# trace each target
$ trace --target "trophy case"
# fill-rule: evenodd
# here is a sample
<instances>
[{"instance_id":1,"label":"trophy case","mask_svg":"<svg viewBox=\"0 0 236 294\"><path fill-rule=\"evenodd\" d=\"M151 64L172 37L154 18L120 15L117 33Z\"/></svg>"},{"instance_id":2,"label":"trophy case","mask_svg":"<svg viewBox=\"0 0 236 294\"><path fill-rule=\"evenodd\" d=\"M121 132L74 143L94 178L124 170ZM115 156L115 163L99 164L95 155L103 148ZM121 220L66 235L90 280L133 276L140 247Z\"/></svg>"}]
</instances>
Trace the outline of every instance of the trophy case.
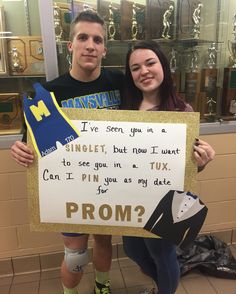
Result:
<instances>
[{"instance_id":1,"label":"trophy case","mask_svg":"<svg viewBox=\"0 0 236 294\"><path fill-rule=\"evenodd\" d=\"M177 93L196 110L200 112L202 122L213 122L221 120L232 121L236 119L236 0L87 0L46 0L6 1L0 0L0 91L2 95L0 99L11 93L17 93L20 101L24 92L31 91L33 82L42 83L68 71L71 64L71 57L67 49L69 38L70 23L77 13L87 9L97 11L105 21L107 32L107 56L102 62L102 66L124 70L126 54L129 48L138 40L151 39L159 43L169 60L173 81ZM17 107L22 107L20 102Z\"/></svg>"},{"instance_id":2,"label":"trophy case","mask_svg":"<svg viewBox=\"0 0 236 294\"><path fill-rule=\"evenodd\" d=\"M55 30L58 66L59 74L66 72L70 66L70 58L67 47L69 33L65 28L65 19L70 20L79 12L86 9L92 9L98 12L105 20L107 31L107 46L108 52L103 62L103 66L124 70L126 53L131 46L139 40L150 39L154 40L160 44L170 62L170 67L175 88L179 95L187 102L192 105L193 109L200 112L202 121L212 122L224 117L235 120L236 97L234 98L235 77L236 43L232 37L236 37L235 29L236 25L236 5L235 1L203 0L105 0L93 0L85 1L75 0L73 1L53 1L54 26ZM228 63L231 58L231 65ZM66 10L67 16L64 16Z\"/></svg>"},{"instance_id":3,"label":"trophy case","mask_svg":"<svg viewBox=\"0 0 236 294\"><path fill-rule=\"evenodd\" d=\"M17 135L22 133L23 122L22 107L22 99L23 93L33 91L32 83L38 82L42 83L46 81L45 74L44 57L42 39L39 23L39 11L37 1L0 1L0 140L7 135Z\"/></svg>"}]
</instances>

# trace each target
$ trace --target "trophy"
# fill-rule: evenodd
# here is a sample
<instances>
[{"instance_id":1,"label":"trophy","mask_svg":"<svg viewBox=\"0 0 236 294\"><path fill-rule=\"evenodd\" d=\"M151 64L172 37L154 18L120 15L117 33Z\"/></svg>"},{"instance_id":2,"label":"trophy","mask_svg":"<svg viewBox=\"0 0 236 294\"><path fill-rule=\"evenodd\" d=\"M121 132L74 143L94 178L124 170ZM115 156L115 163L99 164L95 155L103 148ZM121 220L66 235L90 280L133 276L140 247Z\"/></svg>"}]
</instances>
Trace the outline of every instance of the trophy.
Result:
<instances>
[{"instance_id":1,"label":"trophy","mask_svg":"<svg viewBox=\"0 0 236 294\"><path fill-rule=\"evenodd\" d=\"M192 34L194 39L199 39L200 33L200 29L201 15L201 11L203 6L202 2L201 4L200 2L194 10L192 15L192 19L194 26L193 24L193 29Z\"/></svg>"},{"instance_id":2,"label":"trophy","mask_svg":"<svg viewBox=\"0 0 236 294\"><path fill-rule=\"evenodd\" d=\"M228 48L230 53L229 62L229 67L225 68L224 71L223 87L222 98L222 114L227 115L234 115L236 114L235 107L231 107L235 104L234 103L232 104L233 99L235 102L236 98L236 12L233 17L233 29L232 33L234 37L233 41L228 40Z\"/></svg>"},{"instance_id":3,"label":"trophy","mask_svg":"<svg viewBox=\"0 0 236 294\"><path fill-rule=\"evenodd\" d=\"M208 112L209 115L214 115L216 113L215 110L214 104L216 104L216 101L212 98L207 97Z\"/></svg>"},{"instance_id":4,"label":"trophy","mask_svg":"<svg viewBox=\"0 0 236 294\"><path fill-rule=\"evenodd\" d=\"M192 53L191 62L190 66L191 72L197 72L199 68L199 55L197 50L193 50Z\"/></svg>"},{"instance_id":5,"label":"trophy","mask_svg":"<svg viewBox=\"0 0 236 294\"><path fill-rule=\"evenodd\" d=\"M213 99L215 98L210 97L206 97L206 108L207 112L205 113L204 114L204 118L209 122L214 122L216 117L216 104L217 104L216 100Z\"/></svg>"},{"instance_id":6,"label":"trophy","mask_svg":"<svg viewBox=\"0 0 236 294\"><path fill-rule=\"evenodd\" d=\"M201 81L201 75L199 67L199 54L197 50L193 50L191 53L190 65L188 70L185 75L185 96L186 102L187 102L193 107L194 111L199 111L199 100Z\"/></svg>"},{"instance_id":7,"label":"trophy","mask_svg":"<svg viewBox=\"0 0 236 294\"><path fill-rule=\"evenodd\" d=\"M235 116L236 116L236 100L231 100L230 105L230 107L229 112Z\"/></svg>"},{"instance_id":8,"label":"trophy","mask_svg":"<svg viewBox=\"0 0 236 294\"><path fill-rule=\"evenodd\" d=\"M72 5L67 2L69 1L53 1L53 18L55 34L55 38L58 46L60 46L61 41L67 41L69 40L70 30L70 24L74 15L76 15L76 7L77 3L72 6ZM73 11L72 13L72 9L73 7ZM66 2L68 3L63 3Z\"/></svg>"},{"instance_id":9,"label":"trophy","mask_svg":"<svg viewBox=\"0 0 236 294\"><path fill-rule=\"evenodd\" d=\"M44 63L44 57L43 53L42 40L41 36L18 36L13 38L13 37L7 40L8 51L9 57L8 59L9 63L9 74L16 76L36 76L40 75L40 76L45 74Z\"/></svg>"},{"instance_id":10,"label":"trophy","mask_svg":"<svg viewBox=\"0 0 236 294\"><path fill-rule=\"evenodd\" d=\"M171 4L165 12L164 11L163 18L163 25L162 38L166 39L170 39L171 37L169 33L170 31L171 20L170 19L174 10L174 6L172 5Z\"/></svg>"},{"instance_id":11,"label":"trophy","mask_svg":"<svg viewBox=\"0 0 236 294\"><path fill-rule=\"evenodd\" d=\"M145 6L146 5L135 2L127 0L123 0L122 2L121 0L120 19L120 28L121 40L129 40L134 41L144 39L145 35Z\"/></svg>"},{"instance_id":12,"label":"trophy","mask_svg":"<svg viewBox=\"0 0 236 294\"><path fill-rule=\"evenodd\" d=\"M119 40L120 38L120 22L121 24L120 16L120 12L121 6L120 8L120 3L115 2L112 0L108 0L110 1L101 1L98 6L98 12L103 18L105 22L107 31L107 40L110 41ZM112 49L114 45L115 46L113 43Z\"/></svg>"},{"instance_id":13,"label":"trophy","mask_svg":"<svg viewBox=\"0 0 236 294\"><path fill-rule=\"evenodd\" d=\"M177 72L178 67L177 66L176 54L177 52L173 47L171 51L170 66L171 74L173 82L174 87L177 93L180 91L180 72Z\"/></svg>"},{"instance_id":14,"label":"trophy","mask_svg":"<svg viewBox=\"0 0 236 294\"><path fill-rule=\"evenodd\" d=\"M170 62L170 67L171 73L175 73L177 69L176 53L176 50L173 48L172 47Z\"/></svg>"},{"instance_id":15,"label":"trophy","mask_svg":"<svg viewBox=\"0 0 236 294\"><path fill-rule=\"evenodd\" d=\"M233 41L228 40L228 47L230 54L230 58L229 56L230 63L232 68L236 68L236 31L235 33L235 40Z\"/></svg>"},{"instance_id":16,"label":"trophy","mask_svg":"<svg viewBox=\"0 0 236 294\"><path fill-rule=\"evenodd\" d=\"M53 7L54 25L56 39L56 43L57 42L61 41L63 32L62 26L61 24L60 9L57 5L55 2L55 5Z\"/></svg>"},{"instance_id":17,"label":"trophy","mask_svg":"<svg viewBox=\"0 0 236 294\"><path fill-rule=\"evenodd\" d=\"M116 33L116 30L114 21L114 17L113 8L112 4L109 4L109 16L108 31L108 39L110 40L114 40L114 37Z\"/></svg>"},{"instance_id":18,"label":"trophy","mask_svg":"<svg viewBox=\"0 0 236 294\"><path fill-rule=\"evenodd\" d=\"M235 12L233 19L233 30L232 34L234 35L234 41L232 41L228 40L228 47L230 54L230 59L229 57L230 63L232 68L236 68L236 14Z\"/></svg>"},{"instance_id":19,"label":"trophy","mask_svg":"<svg viewBox=\"0 0 236 294\"><path fill-rule=\"evenodd\" d=\"M217 93L217 77L218 71L216 67L216 59L217 53L216 44L214 41L208 49L208 53L207 68L203 69L202 73L203 81L203 91L206 92L207 96L212 97L216 97Z\"/></svg>"},{"instance_id":20,"label":"trophy","mask_svg":"<svg viewBox=\"0 0 236 294\"><path fill-rule=\"evenodd\" d=\"M165 26L163 22L164 20L164 15L168 8L171 4L169 2L167 5L167 1L166 1L147 0L149 1L146 1L146 24L145 22L146 30L145 37L148 39L161 39L163 33L165 34L164 30L164 26ZM171 16L171 22L173 23L174 16L173 19ZM168 27L168 24L170 25L170 22L166 24ZM173 7L175 7L174 4L173 2Z\"/></svg>"},{"instance_id":21,"label":"trophy","mask_svg":"<svg viewBox=\"0 0 236 294\"><path fill-rule=\"evenodd\" d=\"M208 49L208 59L207 64L208 68L210 68L211 69L216 67L216 57L217 51L215 45L216 47L216 43L214 41Z\"/></svg>"},{"instance_id":22,"label":"trophy","mask_svg":"<svg viewBox=\"0 0 236 294\"><path fill-rule=\"evenodd\" d=\"M136 17L137 12L137 8L135 3L133 3L132 8L132 20L131 35L132 40L137 40L137 37L136 39L138 32L138 25Z\"/></svg>"},{"instance_id":23,"label":"trophy","mask_svg":"<svg viewBox=\"0 0 236 294\"><path fill-rule=\"evenodd\" d=\"M213 105L216 104L217 90L217 82L218 70L216 67L216 61L217 53L216 44L214 41L208 49L208 54L207 59L206 66L207 67L202 69L201 80L202 80L201 85L201 90L204 94L205 97L202 99L201 104L201 113L202 117L209 118L213 119L213 116L217 114L211 109L213 109Z\"/></svg>"},{"instance_id":24,"label":"trophy","mask_svg":"<svg viewBox=\"0 0 236 294\"><path fill-rule=\"evenodd\" d=\"M10 65L12 72L22 72L24 70L22 64L20 54L20 52L19 52L17 47L12 47L12 48L9 52L9 53L11 56L10 61Z\"/></svg>"}]
</instances>

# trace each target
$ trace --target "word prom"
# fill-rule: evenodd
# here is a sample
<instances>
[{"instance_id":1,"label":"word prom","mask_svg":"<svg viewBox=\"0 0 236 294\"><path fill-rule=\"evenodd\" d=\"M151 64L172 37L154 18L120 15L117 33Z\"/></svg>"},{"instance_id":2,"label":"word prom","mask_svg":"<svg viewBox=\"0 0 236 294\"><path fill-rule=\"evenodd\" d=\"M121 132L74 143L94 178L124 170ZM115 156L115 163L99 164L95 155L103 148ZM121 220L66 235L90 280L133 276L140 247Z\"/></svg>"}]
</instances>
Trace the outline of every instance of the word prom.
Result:
<instances>
[{"instance_id":1,"label":"word prom","mask_svg":"<svg viewBox=\"0 0 236 294\"><path fill-rule=\"evenodd\" d=\"M82 204L71 202L66 202L66 218L72 218L76 214L81 214L81 218L84 220L94 220L98 218L103 221L109 221L113 219L115 221L119 221L129 223L132 221L132 218L136 218L138 222L142 222L142 216L145 212L145 208L140 205L133 207L130 205L118 205L112 206L107 204L103 204L97 207L93 204L89 203L82 203Z\"/></svg>"}]
</instances>

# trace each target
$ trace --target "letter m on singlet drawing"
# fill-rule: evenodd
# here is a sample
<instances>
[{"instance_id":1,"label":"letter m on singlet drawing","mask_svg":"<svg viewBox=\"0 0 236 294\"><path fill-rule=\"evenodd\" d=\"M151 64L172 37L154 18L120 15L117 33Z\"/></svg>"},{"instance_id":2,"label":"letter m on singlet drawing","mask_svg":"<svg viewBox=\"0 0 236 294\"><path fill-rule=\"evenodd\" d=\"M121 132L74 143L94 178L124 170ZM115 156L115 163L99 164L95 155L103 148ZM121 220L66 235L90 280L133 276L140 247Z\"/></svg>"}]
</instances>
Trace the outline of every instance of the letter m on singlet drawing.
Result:
<instances>
[{"instance_id":1,"label":"letter m on singlet drawing","mask_svg":"<svg viewBox=\"0 0 236 294\"><path fill-rule=\"evenodd\" d=\"M36 105L32 105L29 107L32 113L37 121L41 121L43 118L43 116L47 117L51 115L50 111L48 109L45 104L43 100L41 100L39 101L37 107Z\"/></svg>"}]
</instances>

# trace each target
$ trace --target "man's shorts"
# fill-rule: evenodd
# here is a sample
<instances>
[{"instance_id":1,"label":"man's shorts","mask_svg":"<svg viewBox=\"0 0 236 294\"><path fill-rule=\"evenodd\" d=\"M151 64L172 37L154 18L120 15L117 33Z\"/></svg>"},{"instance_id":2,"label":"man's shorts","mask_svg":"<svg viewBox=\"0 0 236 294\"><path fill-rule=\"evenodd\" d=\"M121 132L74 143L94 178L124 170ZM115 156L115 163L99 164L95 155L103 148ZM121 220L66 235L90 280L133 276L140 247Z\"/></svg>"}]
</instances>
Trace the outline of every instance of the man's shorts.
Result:
<instances>
[{"instance_id":1,"label":"man's shorts","mask_svg":"<svg viewBox=\"0 0 236 294\"><path fill-rule=\"evenodd\" d=\"M84 235L87 235L83 233L70 233L62 232L63 237L64 236L71 237L76 237Z\"/></svg>"}]
</instances>

